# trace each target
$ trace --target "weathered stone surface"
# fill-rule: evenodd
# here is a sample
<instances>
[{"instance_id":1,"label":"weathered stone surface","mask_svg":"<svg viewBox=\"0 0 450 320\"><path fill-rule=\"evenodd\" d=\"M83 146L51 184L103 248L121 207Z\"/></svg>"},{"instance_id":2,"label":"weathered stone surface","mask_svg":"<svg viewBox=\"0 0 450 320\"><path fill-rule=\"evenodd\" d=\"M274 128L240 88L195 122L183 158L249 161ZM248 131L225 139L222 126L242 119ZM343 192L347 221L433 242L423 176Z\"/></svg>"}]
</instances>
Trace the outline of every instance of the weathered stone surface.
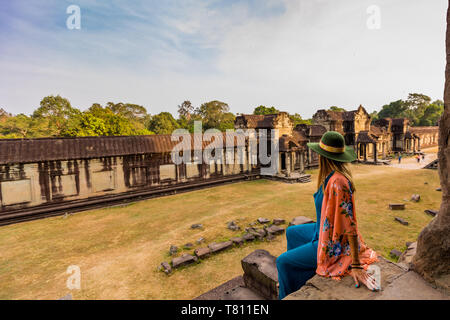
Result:
<instances>
[{"instance_id":1,"label":"weathered stone surface","mask_svg":"<svg viewBox=\"0 0 450 320\"><path fill-rule=\"evenodd\" d=\"M286 223L285 219L277 218L273 220L273 224L275 225L279 225L284 224Z\"/></svg>"},{"instance_id":2,"label":"weathered stone surface","mask_svg":"<svg viewBox=\"0 0 450 320\"><path fill-rule=\"evenodd\" d=\"M266 230L269 234L274 235L279 235L284 233L285 231L285 229L277 226L275 225L273 225L269 227Z\"/></svg>"},{"instance_id":3,"label":"weathered stone surface","mask_svg":"<svg viewBox=\"0 0 450 320\"><path fill-rule=\"evenodd\" d=\"M205 258L211 254L211 252L210 248L199 248L194 251L194 253L197 257L201 259Z\"/></svg>"},{"instance_id":4,"label":"weathered stone surface","mask_svg":"<svg viewBox=\"0 0 450 320\"><path fill-rule=\"evenodd\" d=\"M241 229L234 221L232 221L227 224L227 228L233 231L237 231Z\"/></svg>"},{"instance_id":5,"label":"weathered stone surface","mask_svg":"<svg viewBox=\"0 0 450 320\"><path fill-rule=\"evenodd\" d=\"M420 195L418 194L414 194L413 196L412 194L411 201L415 202L419 202L420 200Z\"/></svg>"},{"instance_id":6,"label":"weathered stone surface","mask_svg":"<svg viewBox=\"0 0 450 320\"><path fill-rule=\"evenodd\" d=\"M270 222L270 220L265 218L259 218L257 219L258 223L262 224L266 224Z\"/></svg>"},{"instance_id":7,"label":"weathered stone surface","mask_svg":"<svg viewBox=\"0 0 450 320\"><path fill-rule=\"evenodd\" d=\"M396 216L394 220L406 226L410 225L408 224L410 223L405 220L401 218L397 217Z\"/></svg>"},{"instance_id":8,"label":"weathered stone surface","mask_svg":"<svg viewBox=\"0 0 450 320\"><path fill-rule=\"evenodd\" d=\"M311 219L303 216L298 216L300 217L296 217L290 222L289 226L292 226L304 224L314 223L315 222Z\"/></svg>"},{"instance_id":9,"label":"weathered stone surface","mask_svg":"<svg viewBox=\"0 0 450 320\"><path fill-rule=\"evenodd\" d=\"M250 229L248 232L253 235L259 240L263 240L265 236L266 238L267 233L265 229Z\"/></svg>"},{"instance_id":10,"label":"weathered stone surface","mask_svg":"<svg viewBox=\"0 0 450 320\"><path fill-rule=\"evenodd\" d=\"M177 247L173 245L172 244L169 250L169 254L172 255L176 254L178 251L178 247Z\"/></svg>"},{"instance_id":11,"label":"weathered stone surface","mask_svg":"<svg viewBox=\"0 0 450 320\"><path fill-rule=\"evenodd\" d=\"M424 212L429 215L433 217L436 217L434 216L438 215L439 211L433 210L425 210Z\"/></svg>"},{"instance_id":12,"label":"weathered stone surface","mask_svg":"<svg viewBox=\"0 0 450 320\"><path fill-rule=\"evenodd\" d=\"M226 250L232 247L233 246L233 242L231 241L225 241L227 242L216 243L212 243L208 245L208 248L212 251L210 252L215 253Z\"/></svg>"},{"instance_id":13,"label":"weathered stone surface","mask_svg":"<svg viewBox=\"0 0 450 320\"><path fill-rule=\"evenodd\" d=\"M169 263L165 262L162 262L160 266L161 266L162 272L163 270L166 274L170 274L172 272L172 268L170 267Z\"/></svg>"},{"instance_id":14,"label":"weathered stone surface","mask_svg":"<svg viewBox=\"0 0 450 320\"><path fill-rule=\"evenodd\" d=\"M274 300L278 299L278 274L276 264L276 257L273 256L265 250L256 250L246 257L241 262L244 273L244 280L246 287L260 294L265 298L270 300Z\"/></svg>"},{"instance_id":15,"label":"weathered stone surface","mask_svg":"<svg viewBox=\"0 0 450 320\"><path fill-rule=\"evenodd\" d=\"M389 209L392 210L405 210L406 206L405 204L389 204Z\"/></svg>"},{"instance_id":16,"label":"weathered stone surface","mask_svg":"<svg viewBox=\"0 0 450 320\"><path fill-rule=\"evenodd\" d=\"M241 245L245 242L244 241L242 237L235 237L231 239L230 239L233 243L240 246Z\"/></svg>"},{"instance_id":17,"label":"weathered stone surface","mask_svg":"<svg viewBox=\"0 0 450 320\"><path fill-rule=\"evenodd\" d=\"M188 254L183 254L181 257L175 258L172 260L172 267L174 268L178 268L195 262L199 259L196 259L198 258Z\"/></svg>"},{"instance_id":18,"label":"weathered stone surface","mask_svg":"<svg viewBox=\"0 0 450 320\"><path fill-rule=\"evenodd\" d=\"M374 300L381 294L383 289L393 282L397 278L406 272L396 264L385 259L380 256L379 259L380 261L374 264L381 268L381 292L375 292L368 290L363 284L359 288L355 288L353 277L348 276L339 281L317 275L311 279L298 291L286 297L285 300Z\"/></svg>"},{"instance_id":19,"label":"weathered stone surface","mask_svg":"<svg viewBox=\"0 0 450 320\"><path fill-rule=\"evenodd\" d=\"M230 280L207 292L193 299L194 300L223 300L225 293L239 286L245 286L243 279L243 276L241 275Z\"/></svg>"},{"instance_id":20,"label":"weathered stone surface","mask_svg":"<svg viewBox=\"0 0 450 320\"><path fill-rule=\"evenodd\" d=\"M390 251L390 256L397 259L402 255L402 252L398 250L394 249Z\"/></svg>"},{"instance_id":21,"label":"weathered stone surface","mask_svg":"<svg viewBox=\"0 0 450 320\"><path fill-rule=\"evenodd\" d=\"M260 300L266 300L265 298L246 287L244 286L241 286L234 288L224 293L222 300L228 300L232 301L239 300L253 300L251 301Z\"/></svg>"},{"instance_id":22,"label":"weathered stone surface","mask_svg":"<svg viewBox=\"0 0 450 320\"><path fill-rule=\"evenodd\" d=\"M202 229L203 227L203 225L201 224L195 224L191 226L191 229Z\"/></svg>"},{"instance_id":23,"label":"weathered stone surface","mask_svg":"<svg viewBox=\"0 0 450 320\"><path fill-rule=\"evenodd\" d=\"M400 256L398 260L398 263L402 263L406 265L409 269L411 266L412 260L417 250L417 242L413 242L415 243L409 243L407 246L407 250L404 251Z\"/></svg>"},{"instance_id":24,"label":"weathered stone surface","mask_svg":"<svg viewBox=\"0 0 450 320\"><path fill-rule=\"evenodd\" d=\"M250 233L247 233L242 236L243 240L247 242L255 240L255 236L254 235Z\"/></svg>"}]
</instances>

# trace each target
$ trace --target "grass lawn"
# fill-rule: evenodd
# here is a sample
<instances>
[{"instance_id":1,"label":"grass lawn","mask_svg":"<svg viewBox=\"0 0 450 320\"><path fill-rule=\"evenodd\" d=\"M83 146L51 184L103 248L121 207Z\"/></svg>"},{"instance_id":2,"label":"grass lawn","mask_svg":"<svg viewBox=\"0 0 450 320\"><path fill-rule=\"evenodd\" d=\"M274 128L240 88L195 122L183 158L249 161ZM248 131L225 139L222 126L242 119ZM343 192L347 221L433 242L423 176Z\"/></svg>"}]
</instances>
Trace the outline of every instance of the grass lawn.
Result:
<instances>
[{"instance_id":1,"label":"grass lawn","mask_svg":"<svg viewBox=\"0 0 450 320\"><path fill-rule=\"evenodd\" d=\"M168 251L172 243L182 249L184 244L191 242L198 247L196 240L204 236L206 243L225 240L241 233L227 230L225 223L234 219L242 229L259 217L291 219L301 215L316 219L312 195L316 190L316 171L312 171L314 183L293 185L263 180L228 185L135 203L127 206L103 209L75 214L66 218L59 217L0 227L0 299L57 299L71 292L75 299L192 299L232 278L242 274L240 260L256 249L265 249L277 256L286 250L286 241L284 235L271 242L255 242L214 256L197 264L175 271L170 277L156 270L161 261L171 262ZM432 219L424 213L424 209L439 209L442 193L434 191L439 185L438 171L424 170L409 170L384 166L372 166L352 165L356 186L356 209L360 230L366 242L377 251L387 258L393 248L404 250L406 241L415 241L422 228ZM68 290L65 284L69 275L65 272L70 265L78 265L81 270L81 290ZM388 211L388 203L408 201L415 192L421 195L421 201L417 203L408 202L406 211ZM393 220L397 216L405 219L411 223L407 227ZM191 230L190 226L196 223L203 224L204 230ZM184 252L192 253L194 249Z\"/></svg>"}]
</instances>

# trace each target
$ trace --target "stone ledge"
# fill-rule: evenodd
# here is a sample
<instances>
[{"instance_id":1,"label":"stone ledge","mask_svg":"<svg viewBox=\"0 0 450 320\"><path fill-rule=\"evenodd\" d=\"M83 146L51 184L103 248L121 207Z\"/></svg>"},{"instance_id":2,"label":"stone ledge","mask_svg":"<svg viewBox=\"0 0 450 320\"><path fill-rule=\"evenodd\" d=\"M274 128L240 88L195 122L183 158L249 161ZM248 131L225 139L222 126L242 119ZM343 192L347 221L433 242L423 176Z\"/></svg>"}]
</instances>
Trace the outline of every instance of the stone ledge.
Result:
<instances>
[{"instance_id":1,"label":"stone ledge","mask_svg":"<svg viewBox=\"0 0 450 320\"><path fill-rule=\"evenodd\" d=\"M380 256L379 262L375 263L381 270L381 291L377 292L373 292L369 290L363 285L356 289L352 276L348 276L339 281L334 280L316 275L305 284L301 289L285 298L285 300L425 300L448 299L450 297L435 289L417 274L413 271L409 271L398 264L389 261Z\"/></svg>"}]
</instances>

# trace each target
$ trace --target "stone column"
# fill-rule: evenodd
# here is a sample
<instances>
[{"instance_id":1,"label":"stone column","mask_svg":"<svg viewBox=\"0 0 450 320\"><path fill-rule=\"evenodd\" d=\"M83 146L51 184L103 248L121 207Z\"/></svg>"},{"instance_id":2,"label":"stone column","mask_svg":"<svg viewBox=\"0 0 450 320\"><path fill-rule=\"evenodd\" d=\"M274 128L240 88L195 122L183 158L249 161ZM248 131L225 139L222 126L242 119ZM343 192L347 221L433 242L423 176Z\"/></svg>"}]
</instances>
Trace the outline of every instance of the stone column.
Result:
<instances>
[{"instance_id":1,"label":"stone column","mask_svg":"<svg viewBox=\"0 0 450 320\"><path fill-rule=\"evenodd\" d=\"M364 160L366 163L367 159L367 145L368 144L364 143Z\"/></svg>"},{"instance_id":2,"label":"stone column","mask_svg":"<svg viewBox=\"0 0 450 320\"><path fill-rule=\"evenodd\" d=\"M285 160L286 158L286 166L287 176L290 176L291 174L291 154L290 152L286 152L285 155L286 155Z\"/></svg>"},{"instance_id":3,"label":"stone column","mask_svg":"<svg viewBox=\"0 0 450 320\"><path fill-rule=\"evenodd\" d=\"M438 154L439 164L439 173L442 191L442 201L439 214L432 220L430 224L423 229L418 239L417 252L413 260L414 269L426 279L440 287L445 288L449 291L450 259L450 180L449 172L450 168L450 147L449 143L450 135L450 35L450 8L447 13L447 31L446 42L447 64L445 75L444 108L444 112L439 123L439 150Z\"/></svg>"},{"instance_id":4,"label":"stone column","mask_svg":"<svg viewBox=\"0 0 450 320\"><path fill-rule=\"evenodd\" d=\"M303 173L304 173L304 153L305 152L301 151L300 156L300 172Z\"/></svg>"},{"instance_id":5,"label":"stone column","mask_svg":"<svg viewBox=\"0 0 450 320\"><path fill-rule=\"evenodd\" d=\"M373 149L374 147L373 154L374 162L377 163L377 143L373 143Z\"/></svg>"}]
</instances>

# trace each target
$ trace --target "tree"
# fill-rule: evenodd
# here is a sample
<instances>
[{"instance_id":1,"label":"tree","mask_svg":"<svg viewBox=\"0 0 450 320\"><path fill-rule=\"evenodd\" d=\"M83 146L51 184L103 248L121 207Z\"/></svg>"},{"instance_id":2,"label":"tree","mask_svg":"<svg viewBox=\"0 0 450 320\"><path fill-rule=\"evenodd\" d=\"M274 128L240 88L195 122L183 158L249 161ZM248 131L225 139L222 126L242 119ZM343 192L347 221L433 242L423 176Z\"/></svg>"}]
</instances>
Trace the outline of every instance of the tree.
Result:
<instances>
[{"instance_id":1,"label":"tree","mask_svg":"<svg viewBox=\"0 0 450 320\"><path fill-rule=\"evenodd\" d=\"M344 112L346 112L346 109L335 106L331 106L329 109L329 111Z\"/></svg>"},{"instance_id":2,"label":"tree","mask_svg":"<svg viewBox=\"0 0 450 320\"><path fill-rule=\"evenodd\" d=\"M223 131L229 129L234 129L234 124L235 118L234 114L230 113L228 104L220 101L215 100L203 104L195 110L195 114L200 118L203 123L204 130L213 129L217 129Z\"/></svg>"},{"instance_id":3,"label":"tree","mask_svg":"<svg viewBox=\"0 0 450 320\"><path fill-rule=\"evenodd\" d=\"M68 100L59 96L48 96L42 99L40 103L40 107L33 113L32 118L41 121L46 121L48 126L48 134L52 136L62 136L63 131L70 126L69 122L80 112L78 109L73 108Z\"/></svg>"},{"instance_id":4,"label":"tree","mask_svg":"<svg viewBox=\"0 0 450 320\"><path fill-rule=\"evenodd\" d=\"M273 107L268 108L262 105L260 106L255 108L253 114L256 115L265 115L274 114L278 114L280 111L276 109L276 108L272 106Z\"/></svg>"},{"instance_id":5,"label":"tree","mask_svg":"<svg viewBox=\"0 0 450 320\"><path fill-rule=\"evenodd\" d=\"M163 112L159 114L152 117L150 121L148 129L153 132L157 134L172 134L174 130L179 129L179 125L178 123L174 118L171 113L167 112Z\"/></svg>"},{"instance_id":6,"label":"tree","mask_svg":"<svg viewBox=\"0 0 450 320\"><path fill-rule=\"evenodd\" d=\"M381 110L378 114L379 119L386 118L397 118L406 117L406 111L408 110L408 106L407 106L405 101L401 100L396 100L398 101L392 102L388 105L384 105Z\"/></svg>"},{"instance_id":7,"label":"tree","mask_svg":"<svg viewBox=\"0 0 450 320\"><path fill-rule=\"evenodd\" d=\"M444 106L439 104L432 103L427 106L423 113L422 117L420 118L419 125L422 126L436 126L438 122L439 118L440 118L444 111Z\"/></svg>"},{"instance_id":8,"label":"tree","mask_svg":"<svg viewBox=\"0 0 450 320\"><path fill-rule=\"evenodd\" d=\"M183 118L190 122L191 118L194 108L191 102L186 100L182 104L178 106L178 111L180 118Z\"/></svg>"},{"instance_id":9,"label":"tree","mask_svg":"<svg viewBox=\"0 0 450 320\"><path fill-rule=\"evenodd\" d=\"M299 124L312 124L312 120L303 120L301 116L297 113L293 114L295 115L291 115L289 116L292 121L293 121L294 125L294 127L298 125Z\"/></svg>"}]
</instances>

